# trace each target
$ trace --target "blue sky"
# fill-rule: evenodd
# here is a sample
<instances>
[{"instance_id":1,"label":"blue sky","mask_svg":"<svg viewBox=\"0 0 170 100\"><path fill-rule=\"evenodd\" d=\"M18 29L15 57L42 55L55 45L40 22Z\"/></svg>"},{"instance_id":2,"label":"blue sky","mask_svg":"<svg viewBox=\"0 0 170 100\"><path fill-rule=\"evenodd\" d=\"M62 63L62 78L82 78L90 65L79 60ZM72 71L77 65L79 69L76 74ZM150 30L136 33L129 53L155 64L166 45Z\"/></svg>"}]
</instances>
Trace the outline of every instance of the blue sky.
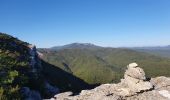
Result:
<instances>
[{"instance_id":1,"label":"blue sky","mask_svg":"<svg viewBox=\"0 0 170 100\"><path fill-rule=\"evenodd\" d=\"M62 45L75 42L88 43L92 43L97 45L106 46L118 47L127 46L149 46L170 45L170 0L0 0L0 32L4 32L19 38L20 39L36 45L39 47L50 47L58 45Z\"/></svg>"}]
</instances>

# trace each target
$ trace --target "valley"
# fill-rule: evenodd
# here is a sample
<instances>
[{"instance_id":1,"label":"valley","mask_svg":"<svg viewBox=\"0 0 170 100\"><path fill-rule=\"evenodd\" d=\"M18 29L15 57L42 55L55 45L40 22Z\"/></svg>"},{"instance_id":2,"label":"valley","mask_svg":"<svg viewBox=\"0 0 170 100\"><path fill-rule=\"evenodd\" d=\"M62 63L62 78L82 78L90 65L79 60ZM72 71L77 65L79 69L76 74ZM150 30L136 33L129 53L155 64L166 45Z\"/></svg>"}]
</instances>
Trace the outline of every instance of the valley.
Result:
<instances>
[{"instance_id":1,"label":"valley","mask_svg":"<svg viewBox=\"0 0 170 100\"><path fill-rule=\"evenodd\" d=\"M89 43L84 44L82 43L75 43L64 46L56 47L43 49L39 49L37 50L43 54L43 59L51 64L56 66L78 77L86 82L90 84L97 84L108 83L117 82L123 77L123 73L127 64L131 62L138 62L145 71L146 72L148 77L153 77L162 75L166 76L170 76L168 69L170 69L170 59L160 56L155 52L151 52L151 53L129 48L111 48L97 46Z\"/></svg>"}]
</instances>

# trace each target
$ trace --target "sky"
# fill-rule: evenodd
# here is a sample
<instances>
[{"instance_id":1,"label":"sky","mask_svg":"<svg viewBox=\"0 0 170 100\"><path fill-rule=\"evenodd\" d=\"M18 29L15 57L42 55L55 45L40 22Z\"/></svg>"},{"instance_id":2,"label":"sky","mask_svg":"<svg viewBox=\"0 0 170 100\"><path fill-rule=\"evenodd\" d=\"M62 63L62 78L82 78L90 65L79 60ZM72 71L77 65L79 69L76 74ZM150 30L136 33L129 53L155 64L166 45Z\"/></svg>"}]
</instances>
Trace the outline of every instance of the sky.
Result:
<instances>
[{"instance_id":1,"label":"sky","mask_svg":"<svg viewBox=\"0 0 170 100\"><path fill-rule=\"evenodd\" d=\"M91 43L102 46L111 47L125 47L148 46L159 46L170 45L170 0L0 0L0 32L7 33L22 40L30 43L35 45L40 48L45 48L77 42L80 43Z\"/></svg>"}]
</instances>

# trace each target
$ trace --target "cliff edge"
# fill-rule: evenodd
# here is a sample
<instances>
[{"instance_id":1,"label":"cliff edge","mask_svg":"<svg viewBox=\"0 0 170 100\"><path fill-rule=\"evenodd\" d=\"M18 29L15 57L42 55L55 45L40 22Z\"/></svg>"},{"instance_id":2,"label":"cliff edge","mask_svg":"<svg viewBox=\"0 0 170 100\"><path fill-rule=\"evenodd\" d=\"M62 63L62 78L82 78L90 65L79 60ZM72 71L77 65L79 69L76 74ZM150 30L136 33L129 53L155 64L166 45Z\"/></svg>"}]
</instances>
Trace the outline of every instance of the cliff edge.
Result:
<instances>
[{"instance_id":1,"label":"cliff edge","mask_svg":"<svg viewBox=\"0 0 170 100\"><path fill-rule=\"evenodd\" d=\"M124 75L124 79L121 79L121 82L117 84L104 84L91 90L84 90L78 95L73 95L73 93L71 92L67 92L58 94L54 96L55 97L50 99L53 100L170 100L170 78L164 77L164 76L148 79L150 78L146 78L145 73L143 69L139 67L137 63L132 63L127 66L127 69Z\"/></svg>"}]
</instances>

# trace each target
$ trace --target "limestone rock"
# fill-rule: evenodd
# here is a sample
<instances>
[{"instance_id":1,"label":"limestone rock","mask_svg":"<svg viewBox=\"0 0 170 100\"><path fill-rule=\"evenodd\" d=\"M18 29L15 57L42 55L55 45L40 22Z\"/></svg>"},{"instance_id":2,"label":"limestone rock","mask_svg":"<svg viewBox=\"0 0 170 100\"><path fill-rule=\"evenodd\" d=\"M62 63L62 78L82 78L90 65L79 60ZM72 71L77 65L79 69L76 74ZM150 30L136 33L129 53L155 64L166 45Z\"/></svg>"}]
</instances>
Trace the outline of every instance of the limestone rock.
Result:
<instances>
[{"instance_id":1,"label":"limestone rock","mask_svg":"<svg viewBox=\"0 0 170 100\"><path fill-rule=\"evenodd\" d=\"M126 99L124 100L170 100L168 98L164 97L160 94L159 93L158 91L154 90L153 91L143 92L145 93L140 93L136 95L124 98Z\"/></svg>"},{"instance_id":2,"label":"limestone rock","mask_svg":"<svg viewBox=\"0 0 170 100\"><path fill-rule=\"evenodd\" d=\"M67 100L69 97L70 96L74 93L70 92L64 92L66 93L60 93L60 94L53 96L55 97L51 99L62 100Z\"/></svg>"},{"instance_id":3,"label":"limestone rock","mask_svg":"<svg viewBox=\"0 0 170 100\"><path fill-rule=\"evenodd\" d=\"M128 65L128 68L134 68L138 66L138 64L136 63L132 63Z\"/></svg>"},{"instance_id":4,"label":"limestone rock","mask_svg":"<svg viewBox=\"0 0 170 100\"><path fill-rule=\"evenodd\" d=\"M142 80L145 80L146 79L145 74L145 72L143 71L144 70L138 67L128 67L128 70L126 70L125 75L127 75L134 78ZM129 66L130 66L130 65L129 64Z\"/></svg>"},{"instance_id":5,"label":"limestone rock","mask_svg":"<svg viewBox=\"0 0 170 100\"><path fill-rule=\"evenodd\" d=\"M138 64L134 63L130 64L129 64L124 76L124 79L121 79L121 82L117 84L104 84L95 88L96 89L88 90L84 90L78 95L72 96L73 93L71 92L62 93L57 95L53 98L50 100L170 100L170 78L163 77L153 78L152 77L151 81L146 81L145 72L139 66L138 68Z\"/></svg>"},{"instance_id":6,"label":"limestone rock","mask_svg":"<svg viewBox=\"0 0 170 100\"><path fill-rule=\"evenodd\" d=\"M158 92L160 93L158 94L160 94L165 97L169 99L170 99L170 92L166 90L162 90Z\"/></svg>"},{"instance_id":7,"label":"limestone rock","mask_svg":"<svg viewBox=\"0 0 170 100\"><path fill-rule=\"evenodd\" d=\"M164 87L170 86L170 78L169 78L162 76L161 77L153 78L151 79L151 83L154 85L155 89L160 89Z\"/></svg>"},{"instance_id":8,"label":"limestone rock","mask_svg":"<svg viewBox=\"0 0 170 100\"><path fill-rule=\"evenodd\" d=\"M149 82L137 79L130 77L125 75L125 79L128 86L130 90L136 93L137 92L139 92L149 90L153 88L153 85Z\"/></svg>"},{"instance_id":9,"label":"limestone rock","mask_svg":"<svg viewBox=\"0 0 170 100\"><path fill-rule=\"evenodd\" d=\"M121 100L121 96L117 95L111 92L114 92L110 90L112 90L111 86L115 87L112 85L102 85L94 89L90 90L83 90L79 95L75 96L69 96L73 94L70 92L62 93L60 94L55 96L56 100Z\"/></svg>"}]
</instances>

